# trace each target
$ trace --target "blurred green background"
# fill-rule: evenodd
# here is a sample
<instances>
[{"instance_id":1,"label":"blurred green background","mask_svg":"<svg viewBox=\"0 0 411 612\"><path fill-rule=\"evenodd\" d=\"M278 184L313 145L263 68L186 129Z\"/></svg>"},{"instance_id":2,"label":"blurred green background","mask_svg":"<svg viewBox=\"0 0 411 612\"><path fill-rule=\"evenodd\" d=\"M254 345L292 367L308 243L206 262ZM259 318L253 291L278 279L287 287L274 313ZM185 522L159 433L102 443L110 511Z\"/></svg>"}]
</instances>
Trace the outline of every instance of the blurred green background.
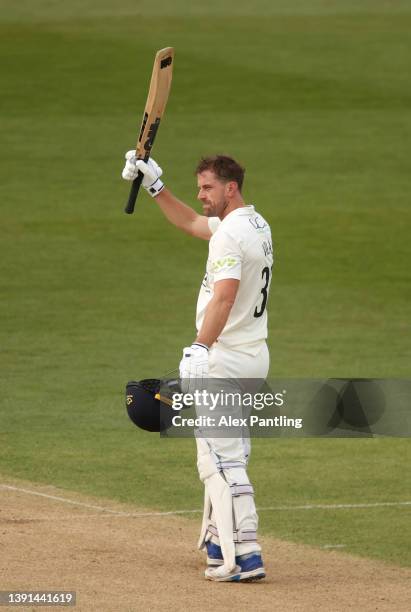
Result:
<instances>
[{"instance_id":1,"label":"blurred green background","mask_svg":"<svg viewBox=\"0 0 411 612\"><path fill-rule=\"evenodd\" d=\"M246 165L245 195L271 223L276 255L269 307L271 377L410 377L410 210L409 167L411 136L411 4L407 1L269 1L183 2L114 1L0 0L1 95L1 259L1 338L0 473L168 510L200 507L202 496L195 469L194 445L188 440L165 440L134 429L124 413L123 396L126 380L158 376L177 367L182 347L193 339L195 301L205 265L207 244L188 237L169 225L145 193L141 193L132 218L122 213L130 187L121 180L124 152L135 145L155 51L171 44L177 51L171 96L153 153L164 169L164 182L182 199L196 207L195 161L204 153L227 152ZM256 440L250 469L260 506L311 503L352 503L409 500L409 440ZM407 563L405 506L362 510L261 513L262 532L317 545L337 543L356 553Z\"/></svg>"}]
</instances>

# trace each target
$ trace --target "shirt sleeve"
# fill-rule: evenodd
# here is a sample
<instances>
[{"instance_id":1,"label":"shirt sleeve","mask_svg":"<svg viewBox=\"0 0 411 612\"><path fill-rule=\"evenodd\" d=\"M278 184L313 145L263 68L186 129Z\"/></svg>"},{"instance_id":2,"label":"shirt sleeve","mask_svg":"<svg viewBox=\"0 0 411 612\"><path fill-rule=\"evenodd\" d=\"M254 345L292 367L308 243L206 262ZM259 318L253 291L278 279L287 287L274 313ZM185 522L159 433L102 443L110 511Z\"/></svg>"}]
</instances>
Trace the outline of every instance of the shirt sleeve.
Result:
<instances>
[{"instance_id":1,"label":"shirt sleeve","mask_svg":"<svg viewBox=\"0 0 411 612\"><path fill-rule=\"evenodd\" d=\"M208 225L210 230L212 234L214 234L218 228L221 222L221 220L217 217L212 217L208 218Z\"/></svg>"},{"instance_id":2,"label":"shirt sleeve","mask_svg":"<svg viewBox=\"0 0 411 612\"><path fill-rule=\"evenodd\" d=\"M240 246L231 236L224 231L220 230L213 238L213 245L210 264L214 282L225 279L241 279L242 258L243 258Z\"/></svg>"}]
</instances>

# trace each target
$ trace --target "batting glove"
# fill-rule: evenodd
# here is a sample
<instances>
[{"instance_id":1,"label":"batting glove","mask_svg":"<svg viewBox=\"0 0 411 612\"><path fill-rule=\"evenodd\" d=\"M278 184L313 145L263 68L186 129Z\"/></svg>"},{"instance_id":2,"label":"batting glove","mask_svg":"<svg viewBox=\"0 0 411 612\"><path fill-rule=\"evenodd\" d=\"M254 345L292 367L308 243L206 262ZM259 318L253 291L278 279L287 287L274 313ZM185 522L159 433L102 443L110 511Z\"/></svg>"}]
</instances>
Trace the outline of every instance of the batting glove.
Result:
<instances>
[{"instance_id":1,"label":"batting glove","mask_svg":"<svg viewBox=\"0 0 411 612\"><path fill-rule=\"evenodd\" d=\"M208 377L208 364L209 350L207 346L198 343L194 343L189 347L185 347L183 350L183 357L180 363L179 368L181 383L181 388L184 393L191 393L202 386L202 382Z\"/></svg>"},{"instance_id":2,"label":"batting glove","mask_svg":"<svg viewBox=\"0 0 411 612\"><path fill-rule=\"evenodd\" d=\"M142 184L151 197L155 197L163 189L164 185L160 178L163 172L160 166L156 163L154 159L150 158L147 163L136 158L136 152L133 150L126 152L126 163L122 173L123 180L133 181L137 176L140 170L144 176Z\"/></svg>"}]
</instances>

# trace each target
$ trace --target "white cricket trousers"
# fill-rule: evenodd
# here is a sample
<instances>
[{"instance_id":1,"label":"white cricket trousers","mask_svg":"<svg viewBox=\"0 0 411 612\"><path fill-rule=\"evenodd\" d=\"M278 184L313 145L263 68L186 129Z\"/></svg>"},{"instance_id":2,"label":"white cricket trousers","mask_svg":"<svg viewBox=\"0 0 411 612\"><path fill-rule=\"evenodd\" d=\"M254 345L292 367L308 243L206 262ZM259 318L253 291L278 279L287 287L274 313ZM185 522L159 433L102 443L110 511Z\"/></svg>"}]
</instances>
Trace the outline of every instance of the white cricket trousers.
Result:
<instances>
[{"instance_id":1,"label":"white cricket trousers","mask_svg":"<svg viewBox=\"0 0 411 612\"><path fill-rule=\"evenodd\" d=\"M259 348L257 347L252 351L255 355L236 350L229 349L217 343L211 348L209 356L209 378L220 378L229 379L230 383L232 387L231 391L245 391L241 384L241 379L257 379L261 380L266 379L269 369L269 353L267 345L264 341ZM214 453L217 455L219 461L223 462L242 461L246 464L250 453L250 442L249 437L243 438L208 438L207 440ZM238 387L236 384L236 379L238 379Z\"/></svg>"},{"instance_id":2,"label":"white cricket trousers","mask_svg":"<svg viewBox=\"0 0 411 612\"><path fill-rule=\"evenodd\" d=\"M262 550L257 541L258 518L253 497L253 489L248 477L246 470L251 448L247 429L237 428L230 438L214 437L212 431L203 430L203 436L206 441L215 464L220 473L232 490L243 490L249 494L233 497L235 555L240 555ZM211 348L209 356L209 366L208 389L217 391L222 385L225 391L236 393L247 391L253 378L257 382L266 379L269 369L269 354L267 346L264 341L260 346L254 347L253 354L227 348L218 343ZM203 521L202 535L200 542L210 539L216 544L220 544L219 534L214 519L214 512L212 512L208 526L206 515ZM243 415L241 407L233 406L231 413L234 417ZM217 407L214 414L217 418L220 411L224 414L228 413L227 407ZM201 476L201 461L199 453L198 458L199 471ZM218 379L225 379L219 383Z\"/></svg>"}]
</instances>

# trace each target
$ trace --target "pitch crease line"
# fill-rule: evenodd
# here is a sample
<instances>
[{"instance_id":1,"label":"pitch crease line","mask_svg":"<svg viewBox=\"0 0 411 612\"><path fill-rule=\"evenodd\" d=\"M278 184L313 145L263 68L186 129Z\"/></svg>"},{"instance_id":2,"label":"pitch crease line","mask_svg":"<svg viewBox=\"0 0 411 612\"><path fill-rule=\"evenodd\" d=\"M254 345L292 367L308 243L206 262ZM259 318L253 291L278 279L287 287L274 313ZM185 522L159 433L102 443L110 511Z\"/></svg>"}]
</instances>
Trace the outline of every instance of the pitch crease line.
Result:
<instances>
[{"instance_id":1,"label":"pitch crease line","mask_svg":"<svg viewBox=\"0 0 411 612\"><path fill-rule=\"evenodd\" d=\"M263 507L259 507L257 511L274 511L297 510L326 509L347 509L366 508L398 506L407 506L411 505L411 501L399 501L397 502L384 502L366 503L344 504L312 504L293 506L283 506Z\"/></svg>"},{"instance_id":2,"label":"pitch crease line","mask_svg":"<svg viewBox=\"0 0 411 612\"><path fill-rule=\"evenodd\" d=\"M52 495L10 485L0 484L0 488L36 496L42 497L56 501L58 501L73 505L95 510L119 516L134 517L139 517L162 516L202 512L202 510L180 510L160 512L129 512L112 510L106 507L87 503L69 499L64 497Z\"/></svg>"},{"instance_id":3,"label":"pitch crease line","mask_svg":"<svg viewBox=\"0 0 411 612\"><path fill-rule=\"evenodd\" d=\"M158 512L129 512L113 510L105 507L69 499L64 497L52 495L10 485L0 484L0 488L36 496L90 509L97 510L113 515L127 517L146 517L165 516L185 514L201 513L204 511L199 509L181 510ZM368 503L346 504L314 504L294 506L280 506L262 507L256 509L259 511L284 511L301 510L324 509L346 509L367 508L384 507L411 506L411 501L400 501L396 502L382 502Z\"/></svg>"}]
</instances>

